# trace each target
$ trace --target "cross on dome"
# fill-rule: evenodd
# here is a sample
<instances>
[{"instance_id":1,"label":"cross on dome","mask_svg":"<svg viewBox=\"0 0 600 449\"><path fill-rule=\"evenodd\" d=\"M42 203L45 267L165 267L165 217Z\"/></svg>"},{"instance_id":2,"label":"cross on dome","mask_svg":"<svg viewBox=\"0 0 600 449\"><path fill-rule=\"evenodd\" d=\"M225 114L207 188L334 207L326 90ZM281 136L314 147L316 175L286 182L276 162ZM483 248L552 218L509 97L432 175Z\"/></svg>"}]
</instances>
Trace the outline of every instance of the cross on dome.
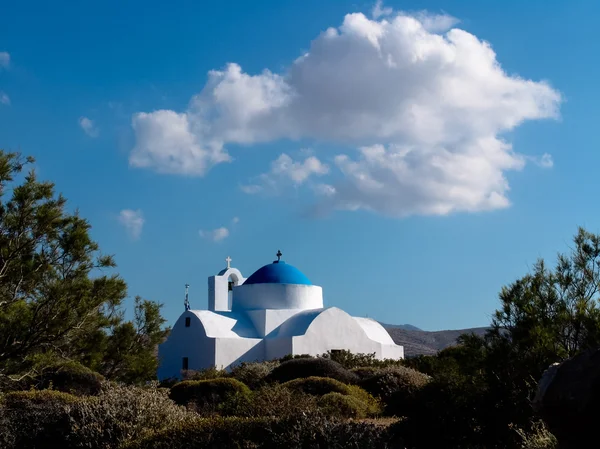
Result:
<instances>
[{"instance_id":1,"label":"cross on dome","mask_svg":"<svg viewBox=\"0 0 600 449\"><path fill-rule=\"evenodd\" d=\"M230 264L232 260L231 257L230 258L229 256L225 259L227 263L227 267L228 269L231 268Z\"/></svg>"},{"instance_id":2,"label":"cross on dome","mask_svg":"<svg viewBox=\"0 0 600 449\"><path fill-rule=\"evenodd\" d=\"M282 255L281 251L279 249L276 255L277 257L277 262L280 262Z\"/></svg>"}]
</instances>

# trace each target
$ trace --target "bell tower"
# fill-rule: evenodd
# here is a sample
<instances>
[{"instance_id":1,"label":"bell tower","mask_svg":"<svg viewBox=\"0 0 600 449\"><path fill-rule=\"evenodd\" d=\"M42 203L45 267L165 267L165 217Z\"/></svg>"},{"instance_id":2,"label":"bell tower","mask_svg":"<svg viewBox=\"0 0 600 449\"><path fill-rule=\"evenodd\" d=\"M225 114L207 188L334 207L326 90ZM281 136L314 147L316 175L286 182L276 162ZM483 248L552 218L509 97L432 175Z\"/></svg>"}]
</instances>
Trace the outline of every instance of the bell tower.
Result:
<instances>
[{"instance_id":1,"label":"bell tower","mask_svg":"<svg viewBox=\"0 0 600 449\"><path fill-rule=\"evenodd\" d=\"M217 274L219 275L208 277L208 311L220 312L231 311L232 305L233 289L238 286L243 284L246 279L242 275L240 271L231 267L231 257L226 257L227 267Z\"/></svg>"}]
</instances>

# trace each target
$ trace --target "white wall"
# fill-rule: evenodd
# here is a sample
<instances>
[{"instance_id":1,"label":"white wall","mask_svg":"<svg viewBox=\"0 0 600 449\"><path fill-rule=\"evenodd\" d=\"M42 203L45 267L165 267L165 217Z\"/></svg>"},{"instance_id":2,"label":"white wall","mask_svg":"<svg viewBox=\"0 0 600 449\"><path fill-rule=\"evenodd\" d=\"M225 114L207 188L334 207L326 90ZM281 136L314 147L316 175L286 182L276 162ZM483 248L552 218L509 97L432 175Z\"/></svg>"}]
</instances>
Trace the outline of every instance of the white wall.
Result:
<instances>
[{"instance_id":1,"label":"white wall","mask_svg":"<svg viewBox=\"0 0 600 449\"><path fill-rule=\"evenodd\" d=\"M304 309L274 309L260 310L250 310L246 311L247 316L249 317L254 325L259 337L264 337L269 334L290 318L295 315L301 312Z\"/></svg>"},{"instance_id":2,"label":"white wall","mask_svg":"<svg viewBox=\"0 0 600 449\"><path fill-rule=\"evenodd\" d=\"M228 369L235 365L245 361L246 362L261 361L265 360L265 347L264 340L260 338L253 339L247 338L216 338L216 349L215 366L220 369Z\"/></svg>"},{"instance_id":3,"label":"white wall","mask_svg":"<svg viewBox=\"0 0 600 449\"><path fill-rule=\"evenodd\" d=\"M318 286L308 285L286 284L249 284L233 288L233 299L232 310L273 309L315 309L323 307L323 301L322 288Z\"/></svg>"},{"instance_id":4,"label":"white wall","mask_svg":"<svg viewBox=\"0 0 600 449\"><path fill-rule=\"evenodd\" d=\"M404 347L399 345L382 345L382 359L404 359Z\"/></svg>"},{"instance_id":5,"label":"white wall","mask_svg":"<svg viewBox=\"0 0 600 449\"><path fill-rule=\"evenodd\" d=\"M376 358L383 358L382 344L368 338L361 326L348 314L340 309L333 307L325 310L318 315L310 324L304 335L293 336L293 354L305 354L318 355L334 349L343 349L348 350L354 353L375 353Z\"/></svg>"},{"instance_id":6,"label":"white wall","mask_svg":"<svg viewBox=\"0 0 600 449\"><path fill-rule=\"evenodd\" d=\"M196 315L189 311L182 314L173 327L167 340L159 346L159 367L157 373L159 379L163 379L172 377L177 378L181 377L183 357L188 357L188 370L197 370L209 367L214 364L215 354L215 340L205 336L205 332L201 322ZM190 327L185 327L185 318L190 317Z\"/></svg>"},{"instance_id":7,"label":"white wall","mask_svg":"<svg viewBox=\"0 0 600 449\"><path fill-rule=\"evenodd\" d=\"M265 360L271 360L280 358L293 353L292 338L288 337L284 338L265 338Z\"/></svg>"},{"instance_id":8,"label":"white wall","mask_svg":"<svg viewBox=\"0 0 600 449\"><path fill-rule=\"evenodd\" d=\"M372 340L381 343L382 359L404 359L404 346L396 345L391 337L384 327L375 320L367 318L352 317L363 329L368 337Z\"/></svg>"}]
</instances>

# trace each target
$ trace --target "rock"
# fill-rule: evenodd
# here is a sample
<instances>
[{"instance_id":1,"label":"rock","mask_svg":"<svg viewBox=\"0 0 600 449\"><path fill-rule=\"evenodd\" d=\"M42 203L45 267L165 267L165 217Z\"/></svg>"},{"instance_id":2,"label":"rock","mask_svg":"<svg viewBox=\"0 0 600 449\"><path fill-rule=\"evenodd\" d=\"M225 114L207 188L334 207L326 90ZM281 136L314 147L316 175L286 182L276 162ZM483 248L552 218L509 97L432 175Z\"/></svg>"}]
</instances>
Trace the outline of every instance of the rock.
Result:
<instances>
[{"instance_id":1,"label":"rock","mask_svg":"<svg viewBox=\"0 0 600 449\"><path fill-rule=\"evenodd\" d=\"M537 393L532 403L533 407L546 423L551 432L555 435L562 449L578 449L595 448L599 446L595 426L599 424L600 412L600 350L589 350L559 364L554 364L547 369L539 383Z\"/></svg>"},{"instance_id":2,"label":"rock","mask_svg":"<svg viewBox=\"0 0 600 449\"><path fill-rule=\"evenodd\" d=\"M536 412L540 412L542 407L544 397L548 388L554 379L558 370L560 363L554 363L544 372L541 379L538 384L536 394L532 402L533 407Z\"/></svg>"}]
</instances>

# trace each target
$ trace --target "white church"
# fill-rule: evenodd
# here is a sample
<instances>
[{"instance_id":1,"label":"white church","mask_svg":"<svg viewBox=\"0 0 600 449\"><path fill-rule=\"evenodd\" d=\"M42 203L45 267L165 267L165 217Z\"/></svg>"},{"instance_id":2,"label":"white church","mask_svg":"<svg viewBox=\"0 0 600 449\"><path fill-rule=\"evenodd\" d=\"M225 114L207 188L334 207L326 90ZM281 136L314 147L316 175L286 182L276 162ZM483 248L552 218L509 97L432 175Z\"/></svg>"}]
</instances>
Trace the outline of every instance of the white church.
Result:
<instances>
[{"instance_id":1,"label":"white church","mask_svg":"<svg viewBox=\"0 0 600 449\"><path fill-rule=\"evenodd\" d=\"M208 279L208 310L191 310L186 292L185 310L173 327L167 340L159 346L159 379L180 378L184 370L197 370L212 367L228 369L242 362L270 360L292 354L320 355L330 350L344 349L356 353L374 354L379 359L399 359L404 357L404 347L395 344L386 330L377 321L367 318L353 317L337 307L324 307L322 287L312 284L302 272L281 260L282 253L278 251L276 261L261 268L246 279L240 271L230 266L231 258L227 257L227 267Z\"/></svg>"}]
</instances>

